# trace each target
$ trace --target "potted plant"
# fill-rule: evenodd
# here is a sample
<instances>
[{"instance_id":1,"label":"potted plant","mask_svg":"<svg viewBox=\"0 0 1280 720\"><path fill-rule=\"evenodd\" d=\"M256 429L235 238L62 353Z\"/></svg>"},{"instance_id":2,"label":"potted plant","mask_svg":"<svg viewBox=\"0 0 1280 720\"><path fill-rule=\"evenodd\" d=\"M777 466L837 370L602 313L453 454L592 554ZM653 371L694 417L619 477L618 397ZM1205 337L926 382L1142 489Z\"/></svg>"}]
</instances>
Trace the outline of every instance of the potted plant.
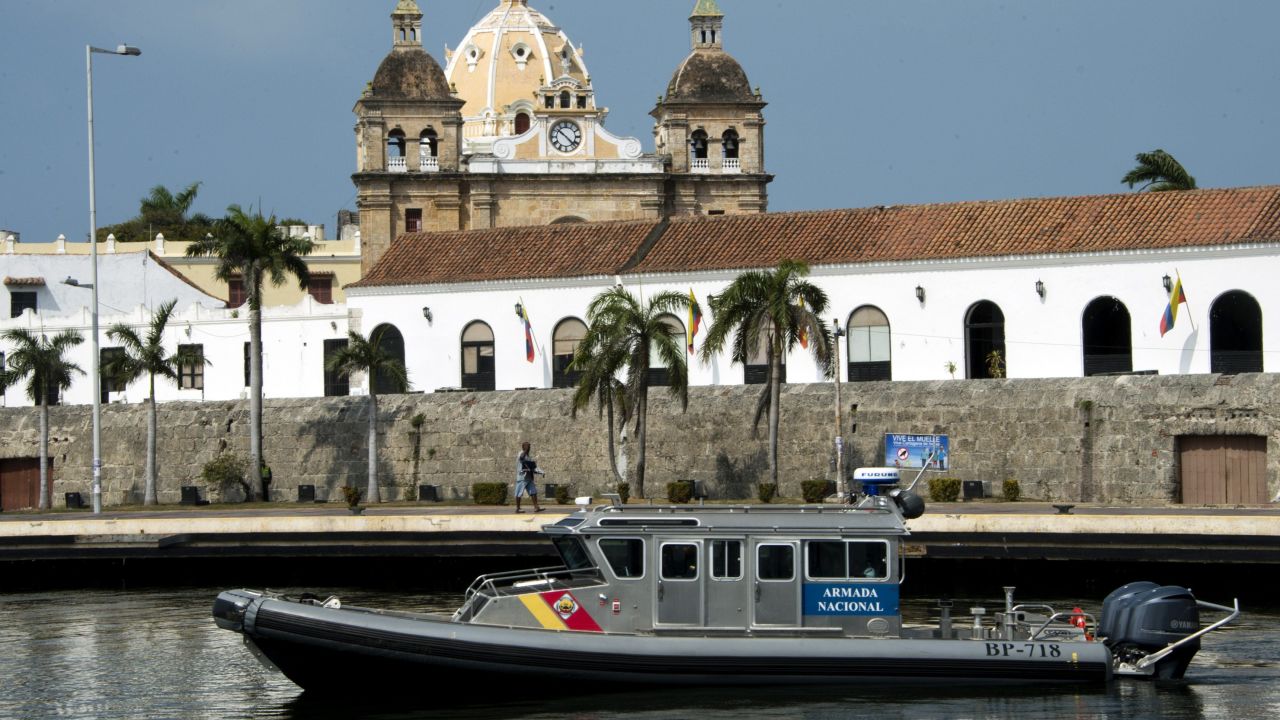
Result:
<instances>
[{"instance_id":1,"label":"potted plant","mask_svg":"<svg viewBox=\"0 0 1280 720\"><path fill-rule=\"evenodd\" d=\"M348 485L342 487L342 491L344 498L347 502L349 511L353 514L358 515L362 513L364 509L359 503L363 497L363 490L356 486Z\"/></svg>"}]
</instances>

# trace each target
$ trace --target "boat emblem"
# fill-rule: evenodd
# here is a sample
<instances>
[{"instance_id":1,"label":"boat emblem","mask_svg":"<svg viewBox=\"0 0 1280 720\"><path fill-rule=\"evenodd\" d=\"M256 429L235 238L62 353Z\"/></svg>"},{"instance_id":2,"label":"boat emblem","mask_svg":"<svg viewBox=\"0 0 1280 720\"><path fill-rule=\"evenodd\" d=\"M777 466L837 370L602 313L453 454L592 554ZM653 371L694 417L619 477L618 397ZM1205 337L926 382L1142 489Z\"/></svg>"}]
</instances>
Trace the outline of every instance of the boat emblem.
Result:
<instances>
[{"instance_id":1,"label":"boat emblem","mask_svg":"<svg viewBox=\"0 0 1280 720\"><path fill-rule=\"evenodd\" d=\"M562 597L557 600L554 606L556 611L563 619L567 620L578 609L578 605L574 598L566 592Z\"/></svg>"}]
</instances>

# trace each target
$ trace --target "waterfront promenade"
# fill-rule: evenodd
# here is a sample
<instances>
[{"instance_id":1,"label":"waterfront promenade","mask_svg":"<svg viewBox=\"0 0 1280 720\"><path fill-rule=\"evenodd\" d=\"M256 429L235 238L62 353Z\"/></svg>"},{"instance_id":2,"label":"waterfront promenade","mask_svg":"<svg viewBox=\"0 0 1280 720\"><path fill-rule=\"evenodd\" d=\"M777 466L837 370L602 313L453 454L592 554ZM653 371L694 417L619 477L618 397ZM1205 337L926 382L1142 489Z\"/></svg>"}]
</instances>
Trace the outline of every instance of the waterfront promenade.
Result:
<instances>
[{"instance_id":1,"label":"waterfront promenade","mask_svg":"<svg viewBox=\"0 0 1280 720\"><path fill-rule=\"evenodd\" d=\"M546 512L515 514L512 507L436 504L385 504L367 508L362 515L352 515L343 504L258 503L243 506L126 508L109 509L97 515L82 511L0 513L0 561L158 558L322 556L451 556L455 557L546 556L550 546L535 531L575 510L573 506L549 504ZM1050 503L931 503L925 516L909 522L908 556L935 559L981 559L1206 562L1280 564L1280 506L1242 507L1131 507L1076 505L1066 515Z\"/></svg>"}]
</instances>

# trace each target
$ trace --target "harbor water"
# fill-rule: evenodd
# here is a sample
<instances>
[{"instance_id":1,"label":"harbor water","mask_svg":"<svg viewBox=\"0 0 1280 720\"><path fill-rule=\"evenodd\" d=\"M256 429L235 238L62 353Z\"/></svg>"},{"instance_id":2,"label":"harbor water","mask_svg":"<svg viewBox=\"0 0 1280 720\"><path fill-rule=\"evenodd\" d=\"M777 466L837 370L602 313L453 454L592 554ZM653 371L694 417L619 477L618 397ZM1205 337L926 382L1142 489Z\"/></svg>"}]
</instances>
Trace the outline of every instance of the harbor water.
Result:
<instances>
[{"instance_id":1,"label":"harbor water","mask_svg":"<svg viewBox=\"0 0 1280 720\"><path fill-rule=\"evenodd\" d=\"M282 676L260 665L242 644L241 635L216 628L209 612L218 587L111 591L89 590L0 594L0 718L193 718L217 720L244 718L377 718L384 719L493 718L600 719L611 718L687 718L736 720L783 717L815 720L874 717L878 720L929 718L1186 718L1274 719L1280 716L1280 607L1247 608L1237 625L1207 637L1184 682L1166 683L1126 680L1095 688L901 687L854 685L838 689L650 691L623 695L591 694L591 688L539 680L520 686L496 687L477 676L472 701L440 708L439 697L448 689L435 687L427 673L414 688L344 687L343 667L332 669L338 697L311 698ZM344 603L416 611L450 612L461 600L460 593L401 593L334 590ZM932 610L928 602L903 605L907 621L926 622ZM1002 601L995 595L980 599L992 608ZM957 599L957 615L967 604ZM1230 598L1204 598L1229 604ZM409 699L385 702L392 695Z\"/></svg>"}]
</instances>

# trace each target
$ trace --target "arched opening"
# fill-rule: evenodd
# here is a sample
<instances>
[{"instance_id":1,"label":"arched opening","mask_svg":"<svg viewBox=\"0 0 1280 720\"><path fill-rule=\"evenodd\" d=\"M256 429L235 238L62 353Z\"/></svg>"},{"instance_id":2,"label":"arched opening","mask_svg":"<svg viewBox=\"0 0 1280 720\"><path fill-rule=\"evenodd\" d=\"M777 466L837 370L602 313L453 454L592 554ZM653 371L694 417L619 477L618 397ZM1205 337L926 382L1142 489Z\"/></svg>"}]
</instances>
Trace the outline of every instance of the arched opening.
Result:
<instances>
[{"instance_id":1,"label":"arched opening","mask_svg":"<svg viewBox=\"0 0 1280 720\"><path fill-rule=\"evenodd\" d=\"M691 136L690 146L691 148L691 157L694 159L707 159L708 146L707 141L708 137L707 133L701 130L697 130Z\"/></svg>"},{"instance_id":2,"label":"arched opening","mask_svg":"<svg viewBox=\"0 0 1280 720\"><path fill-rule=\"evenodd\" d=\"M577 216L562 216L554 220L549 224L553 225L560 224L566 224L583 223L587 220Z\"/></svg>"},{"instance_id":3,"label":"arched opening","mask_svg":"<svg viewBox=\"0 0 1280 720\"><path fill-rule=\"evenodd\" d=\"M1084 376L1114 373L1126 373L1132 371L1131 319L1128 310L1119 299L1109 296L1103 296L1095 299L1086 306L1082 318L1083 364Z\"/></svg>"},{"instance_id":4,"label":"arched opening","mask_svg":"<svg viewBox=\"0 0 1280 720\"><path fill-rule=\"evenodd\" d=\"M482 321L474 321L464 329L461 341L461 386L467 389L477 391L493 391L496 386L494 336L490 326Z\"/></svg>"},{"instance_id":5,"label":"arched opening","mask_svg":"<svg viewBox=\"0 0 1280 720\"><path fill-rule=\"evenodd\" d=\"M383 324L376 327L370 337L372 341L376 340L379 349L403 365L405 361L405 348L402 333L392 324ZM402 391L384 371L379 371L373 379L373 386L377 394L397 393Z\"/></svg>"},{"instance_id":6,"label":"arched opening","mask_svg":"<svg viewBox=\"0 0 1280 720\"><path fill-rule=\"evenodd\" d=\"M438 157L439 144L437 132L433 128L428 127L421 132L419 139L419 160L421 172L433 172L439 170Z\"/></svg>"},{"instance_id":7,"label":"arched opening","mask_svg":"<svg viewBox=\"0 0 1280 720\"><path fill-rule=\"evenodd\" d=\"M1229 374L1263 371L1262 313L1258 302L1248 293L1238 290L1232 290L1218 297L1211 306L1210 321L1211 372Z\"/></svg>"},{"instance_id":8,"label":"arched opening","mask_svg":"<svg viewBox=\"0 0 1280 720\"><path fill-rule=\"evenodd\" d=\"M529 114L524 112L520 112L516 114L514 121L514 131L517 136L530 130L531 122Z\"/></svg>"},{"instance_id":9,"label":"arched opening","mask_svg":"<svg viewBox=\"0 0 1280 720\"><path fill-rule=\"evenodd\" d=\"M566 90L561 92L559 96L560 100L560 108L571 108L571 96L570 92Z\"/></svg>"},{"instance_id":10,"label":"arched opening","mask_svg":"<svg viewBox=\"0 0 1280 720\"><path fill-rule=\"evenodd\" d=\"M1006 363L1004 323L1003 313L995 303L986 300L973 304L965 314L966 365L966 377L973 379L1006 377Z\"/></svg>"},{"instance_id":11,"label":"arched opening","mask_svg":"<svg viewBox=\"0 0 1280 720\"><path fill-rule=\"evenodd\" d=\"M587 330L585 323L577 318L571 317L563 320L556 326L553 335L553 387L562 388L575 386L581 375L580 371L570 370L569 366L579 345L585 337Z\"/></svg>"},{"instance_id":12,"label":"arched opening","mask_svg":"<svg viewBox=\"0 0 1280 720\"><path fill-rule=\"evenodd\" d=\"M650 386L670 386L670 374L668 368L654 347L650 346L650 364L648 376ZM683 344L686 333L684 323L673 315L665 315L660 318L663 324L667 327L669 334L676 338L678 343Z\"/></svg>"},{"instance_id":13,"label":"arched opening","mask_svg":"<svg viewBox=\"0 0 1280 720\"><path fill-rule=\"evenodd\" d=\"M891 380L891 359L890 326L884 313L877 307L868 305L857 308L850 316L847 325L848 378L850 382Z\"/></svg>"},{"instance_id":14,"label":"arched opening","mask_svg":"<svg viewBox=\"0 0 1280 720\"><path fill-rule=\"evenodd\" d=\"M727 130L722 137L722 158L735 160L739 158L739 136L734 130Z\"/></svg>"},{"instance_id":15,"label":"arched opening","mask_svg":"<svg viewBox=\"0 0 1280 720\"><path fill-rule=\"evenodd\" d=\"M759 336L759 340L755 347L749 352L747 363L744 367L744 384L765 384L768 377L768 358L767 351L770 340L767 319L762 324ZM785 351L780 359L780 375L779 382L786 383L786 356Z\"/></svg>"},{"instance_id":16,"label":"arched opening","mask_svg":"<svg viewBox=\"0 0 1280 720\"><path fill-rule=\"evenodd\" d=\"M404 133L400 130L396 129L388 133L387 138L387 170L394 172L404 172L406 168L405 160L406 148L406 141Z\"/></svg>"}]
</instances>

